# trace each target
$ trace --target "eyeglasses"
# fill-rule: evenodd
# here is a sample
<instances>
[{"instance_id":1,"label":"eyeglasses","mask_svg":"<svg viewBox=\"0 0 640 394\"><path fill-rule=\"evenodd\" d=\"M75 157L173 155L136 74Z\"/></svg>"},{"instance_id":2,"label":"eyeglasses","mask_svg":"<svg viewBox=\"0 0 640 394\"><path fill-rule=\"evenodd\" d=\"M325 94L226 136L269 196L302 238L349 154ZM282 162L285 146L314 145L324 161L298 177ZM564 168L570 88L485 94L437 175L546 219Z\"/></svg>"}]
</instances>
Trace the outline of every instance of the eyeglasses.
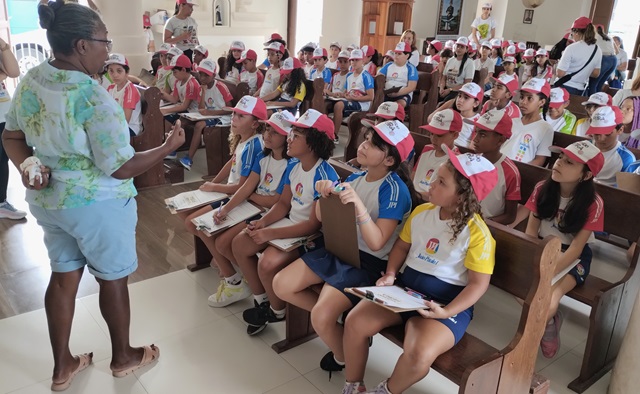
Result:
<instances>
[{"instance_id":1,"label":"eyeglasses","mask_svg":"<svg viewBox=\"0 0 640 394\"><path fill-rule=\"evenodd\" d=\"M86 38L86 40L90 41L101 42L106 43L106 47L108 52L111 52L113 45L113 41L109 39L106 40L93 38Z\"/></svg>"}]
</instances>

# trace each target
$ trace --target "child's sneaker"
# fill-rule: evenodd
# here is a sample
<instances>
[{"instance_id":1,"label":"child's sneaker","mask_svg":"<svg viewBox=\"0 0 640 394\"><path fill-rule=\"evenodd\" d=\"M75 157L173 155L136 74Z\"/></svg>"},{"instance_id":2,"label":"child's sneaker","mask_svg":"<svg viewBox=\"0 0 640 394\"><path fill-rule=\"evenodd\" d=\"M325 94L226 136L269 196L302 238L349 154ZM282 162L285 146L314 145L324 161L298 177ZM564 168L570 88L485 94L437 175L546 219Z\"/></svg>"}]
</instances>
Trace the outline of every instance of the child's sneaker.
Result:
<instances>
[{"instance_id":1,"label":"child's sneaker","mask_svg":"<svg viewBox=\"0 0 640 394\"><path fill-rule=\"evenodd\" d=\"M187 170L190 171L193 164L193 161L187 155L179 160L180 164Z\"/></svg>"},{"instance_id":2,"label":"child's sneaker","mask_svg":"<svg viewBox=\"0 0 640 394\"><path fill-rule=\"evenodd\" d=\"M330 351L321 359L320 364L321 369L329 372L329 380L331 380L332 372L341 371L345 368L345 364L339 364L336 360L333 352Z\"/></svg>"},{"instance_id":3,"label":"child's sneaker","mask_svg":"<svg viewBox=\"0 0 640 394\"><path fill-rule=\"evenodd\" d=\"M276 316L274 312L271 308L268 301L260 304L243 312L243 319L249 326L246 331L250 335L255 335L264 329L268 323L279 322L285 320L285 316L280 317Z\"/></svg>"},{"instance_id":4,"label":"child's sneaker","mask_svg":"<svg viewBox=\"0 0 640 394\"><path fill-rule=\"evenodd\" d=\"M391 393L388 389L387 383L388 379L383 381L371 391L366 391L366 393L364 394L391 394Z\"/></svg>"},{"instance_id":5,"label":"child's sneaker","mask_svg":"<svg viewBox=\"0 0 640 394\"><path fill-rule=\"evenodd\" d=\"M346 381L342 391L342 394L360 394L366 392L366 388L362 382L355 382L351 383Z\"/></svg>"},{"instance_id":6,"label":"child's sneaker","mask_svg":"<svg viewBox=\"0 0 640 394\"><path fill-rule=\"evenodd\" d=\"M547 324L546 328L540 343L541 349L544 357L549 358L553 358L557 353L560 347L560 329L563 322L563 317L562 313L559 309L556 314L553 318L553 324Z\"/></svg>"},{"instance_id":7,"label":"child's sneaker","mask_svg":"<svg viewBox=\"0 0 640 394\"><path fill-rule=\"evenodd\" d=\"M168 160L173 160L177 159L177 151L172 151L163 159Z\"/></svg>"},{"instance_id":8,"label":"child's sneaker","mask_svg":"<svg viewBox=\"0 0 640 394\"><path fill-rule=\"evenodd\" d=\"M15 220L19 220L25 218L28 212L22 211L17 209L8 202L4 201L4 202L0 203L0 219L5 218Z\"/></svg>"},{"instance_id":9,"label":"child's sneaker","mask_svg":"<svg viewBox=\"0 0 640 394\"><path fill-rule=\"evenodd\" d=\"M245 280L243 280L237 285L231 285L224 279L222 279L216 293L211 295L208 299L209 306L214 307L224 307L236 302L244 299L250 296L251 292Z\"/></svg>"}]
</instances>

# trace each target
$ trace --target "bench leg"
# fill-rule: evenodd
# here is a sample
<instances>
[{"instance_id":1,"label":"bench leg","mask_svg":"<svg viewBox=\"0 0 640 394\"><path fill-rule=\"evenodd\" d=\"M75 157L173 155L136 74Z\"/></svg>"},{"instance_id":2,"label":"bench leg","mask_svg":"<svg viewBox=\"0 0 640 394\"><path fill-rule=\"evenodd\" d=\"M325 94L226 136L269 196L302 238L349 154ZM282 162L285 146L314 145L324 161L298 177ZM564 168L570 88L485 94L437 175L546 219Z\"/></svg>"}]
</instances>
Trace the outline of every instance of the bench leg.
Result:
<instances>
[{"instance_id":1,"label":"bench leg","mask_svg":"<svg viewBox=\"0 0 640 394\"><path fill-rule=\"evenodd\" d=\"M484 364L467 374L466 372L459 387L459 394L480 394L497 393L502 366L504 358L500 356Z\"/></svg>"},{"instance_id":2,"label":"bench leg","mask_svg":"<svg viewBox=\"0 0 640 394\"><path fill-rule=\"evenodd\" d=\"M312 326L310 319L310 312L287 303L286 316L286 338L283 340L272 345L272 349L278 353L280 353L295 347L315 338L317 335Z\"/></svg>"},{"instance_id":3,"label":"bench leg","mask_svg":"<svg viewBox=\"0 0 640 394\"><path fill-rule=\"evenodd\" d=\"M210 267L210 262L213 257L206 246L199 237L195 236L194 237L195 259L195 263L187 266L187 269L192 272L200 270L206 268Z\"/></svg>"}]
</instances>

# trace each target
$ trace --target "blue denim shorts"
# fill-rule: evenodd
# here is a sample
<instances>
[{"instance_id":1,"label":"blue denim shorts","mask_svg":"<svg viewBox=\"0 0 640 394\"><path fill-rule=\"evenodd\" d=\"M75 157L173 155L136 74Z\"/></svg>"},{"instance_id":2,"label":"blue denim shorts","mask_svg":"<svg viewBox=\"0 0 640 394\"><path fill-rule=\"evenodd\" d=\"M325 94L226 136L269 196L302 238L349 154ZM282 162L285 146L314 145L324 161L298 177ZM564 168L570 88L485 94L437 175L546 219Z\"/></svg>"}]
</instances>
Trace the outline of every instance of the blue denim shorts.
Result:
<instances>
[{"instance_id":1,"label":"blue denim shorts","mask_svg":"<svg viewBox=\"0 0 640 394\"><path fill-rule=\"evenodd\" d=\"M99 279L108 280L116 280L128 276L136 270L138 264L136 244L137 204L135 198L99 201L83 207L53 210L30 204L30 211L44 231L44 242L47 248L52 271L62 273L75 271L87 265L90 273Z\"/></svg>"}]
</instances>

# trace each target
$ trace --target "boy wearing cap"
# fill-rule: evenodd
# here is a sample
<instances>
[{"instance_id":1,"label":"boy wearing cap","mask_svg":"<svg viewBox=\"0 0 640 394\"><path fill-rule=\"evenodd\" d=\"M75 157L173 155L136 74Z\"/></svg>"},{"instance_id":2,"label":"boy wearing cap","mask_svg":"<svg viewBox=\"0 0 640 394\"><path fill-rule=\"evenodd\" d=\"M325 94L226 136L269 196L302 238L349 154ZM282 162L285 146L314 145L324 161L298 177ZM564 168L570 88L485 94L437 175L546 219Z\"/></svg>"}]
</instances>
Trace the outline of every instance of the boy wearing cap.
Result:
<instances>
[{"instance_id":1,"label":"boy wearing cap","mask_svg":"<svg viewBox=\"0 0 640 394\"><path fill-rule=\"evenodd\" d=\"M521 198L521 181L519 170L511 160L500 151L501 147L511 136L512 120L504 110L490 110L474 121L464 120L465 123L473 124L475 128L474 146L476 154L480 154L495 166L498 172L498 184L481 203L483 216L484 217L505 225L512 223L516 217L518 203Z\"/></svg>"},{"instance_id":2,"label":"boy wearing cap","mask_svg":"<svg viewBox=\"0 0 640 394\"><path fill-rule=\"evenodd\" d=\"M516 72L515 73L516 67L516 61L515 57L511 56L505 56L503 60L502 67L503 65L504 70L501 74L503 73L509 76L512 76L517 82L518 80L518 76Z\"/></svg>"},{"instance_id":3,"label":"boy wearing cap","mask_svg":"<svg viewBox=\"0 0 640 394\"><path fill-rule=\"evenodd\" d=\"M491 75L495 72L495 62L489 57L491 50L491 44L487 41L482 41L480 48L479 57L474 60L474 64L475 70L480 70L483 68L487 69L487 78L482 85L486 85L490 82L489 77Z\"/></svg>"},{"instance_id":4,"label":"boy wearing cap","mask_svg":"<svg viewBox=\"0 0 640 394\"><path fill-rule=\"evenodd\" d=\"M264 75L262 86L256 96L263 98L276 90L280 82L280 70L281 62L285 52L285 48L282 43L275 41L265 48L267 51L267 61L269 65Z\"/></svg>"},{"instance_id":5,"label":"boy wearing cap","mask_svg":"<svg viewBox=\"0 0 640 394\"><path fill-rule=\"evenodd\" d=\"M412 52L411 45L406 42L399 42L396 46L394 53L394 63L389 62L379 70L378 74L385 75L386 77L384 91L385 89L385 101L397 101L400 106L405 107L411 103L413 92L416 88L418 79L418 73L416 67L408 61Z\"/></svg>"},{"instance_id":6,"label":"boy wearing cap","mask_svg":"<svg viewBox=\"0 0 640 394\"><path fill-rule=\"evenodd\" d=\"M332 74L331 82L324 93L328 97L335 97L333 98L343 97L346 90L346 83L349 72L349 54L346 50L339 53L337 63L339 71ZM325 102L326 113L328 114L333 112L336 101L330 99L326 99Z\"/></svg>"},{"instance_id":7,"label":"boy wearing cap","mask_svg":"<svg viewBox=\"0 0 640 394\"><path fill-rule=\"evenodd\" d=\"M627 172L630 166L636 159L632 153L618 140L619 135L623 132L623 115L618 107L604 106L594 110L591 122L586 134L592 136L595 145L602 153L604 157L604 164L598 175L593 179L597 182L610 186L616 186L616 172Z\"/></svg>"},{"instance_id":8,"label":"boy wearing cap","mask_svg":"<svg viewBox=\"0 0 640 394\"><path fill-rule=\"evenodd\" d=\"M559 132L567 134L572 134L577 120L576 116L566 109L568 107L570 96L566 89L560 87L551 89L551 94L549 108L549 112L546 120L551 126L554 132Z\"/></svg>"},{"instance_id":9,"label":"boy wearing cap","mask_svg":"<svg viewBox=\"0 0 640 394\"><path fill-rule=\"evenodd\" d=\"M471 82L474 76L475 68L473 60L469 59L468 52L468 37L459 37L455 45L455 56L448 60L444 68L439 85L440 91L439 90L440 101L446 101L454 97L455 93L463 84Z\"/></svg>"},{"instance_id":10,"label":"boy wearing cap","mask_svg":"<svg viewBox=\"0 0 640 394\"><path fill-rule=\"evenodd\" d=\"M329 51L329 57L327 62L325 66L330 69L333 70L337 70L339 69L338 64L338 57L341 51L342 51L342 47L339 42L333 42L330 44Z\"/></svg>"},{"instance_id":11,"label":"boy wearing cap","mask_svg":"<svg viewBox=\"0 0 640 394\"><path fill-rule=\"evenodd\" d=\"M490 40L495 37L496 21L491 15L492 7L492 3L484 3L482 6L482 12L480 16L474 19L471 25L472 29L470 37L479 47L482 40Z\"/></svg>"},{"instance_id":12,"label":"boy wearing cap","mask_svg":"<svg viewBox=\"0 0 640 394\"><path fill-rule=\"evenodd\" d=\"M263 45L266 51L271 45L271 44L278 43L282 45L283 51L283 55L286 51L288 58L288 52L286 49L286 42L280 34L276 33L272 33L267 41ZM271 63L268 57L258 66L258 70L266 70L274 63Z\"/></svg>"},{"instance_id":13,"label":"boy wearing cap","mask_svg":"<svg viewBox=\"0 0 640 394\"><path fill-rule=\"evenodd\" d=\"M250 49L243 52L240 58L235 63L242 63L242 70L240 73L240 82L244 82L248 84L249 88L249 95L255 95L260 89L264 80L264 75L258 70L256 65L257 55L255 51Z\"/></svg>"},{"instance_id":14,"label":"boy wearing cap","mask_svg":"<svg viewBox=\"0 0 640 394\"><path fill-rule=\"evenodd\" d=\"M436 66L438 62L434 62L434 57L440 53L440 52L443 48L443 43L438 40L433 40L429 42L428 41L427 55L425 58L424 62L426 63L430 63Z\"/></svg>"},{"instance_id":15,"label":"boy wearing cap","mask_svg":"<svg viewBox=\"0 0 640 394\"><path fill-rule=\"evenodd\" d=\"M127 59L122 54L112 53L104 64L107 66L107 71L113 83L107 89L116 102L123 108L125 118L129 126L130 136L136 136L141 132L142 124L140 95L137 89L132 82L128 80L129 68Z\"/></svg>"},{"instance_id":16,"label":"boy wearing cap","mask_svg":"<svg viewBox=\"0 0 640 394\"><path fill-rule=\"evenodd\" d=\"M491 90L490 99L482 106L481 115L491 109L504 109L512 119L521 118L522 114L518 106L512 100L512 98L515 94L518 88L518 81L513 77L502 73L497 79L491 78L494 82L494 86Z\"/></svg>"},{"instance_id":17,"label":"boy wearing cap","mask_svg":"<svg viewBox=\"0 0 640 394\"><path fill-rule=\"evenodd\" d=\"M312 80L319 78L323 79L325 83L325 86L323 90L326 90L331 82L332 73L329 69L325 67L328 59L326 49L322 48L316 48L313 55L314 67L310 73L309 79Z\"/></svg>"},{"instance_id":18,"label":"boy wearing cap","mask_svg":"<svg viewBox=\"0 0 640 394\"><path fill-rule=\"evenodd\" d=\"M167 60L167 67L168 73L166 78L166 82L164 86L159 88L164 91L170 94L173 92L174 86L176 82L176 78L172 71L171 62L172 64L173 59L178 57L183 54L183 51L176 47L171 47L168 51L166 56Z\"/></svg>"},{"instance_id":19,"label":"boy wearing cap","mask_svg":"<svg viewBox=\"0 0 640 394\"><path fill-rule=\"evenodd\" d=\"M313 69L314 65L313 57L316 46L313 42L309 42L304 46L301 49L304 59L303 64L303 68L306 78L309 79L311 70Z\"/></svg>"},{"instance_id":20,"label":"boy wearing cap","mask_svg":"<svg viewBox=\"0 0 640 394\"><path fill-rule=\"evenodd\" d=\"M602 92L597 92L599 93L592 94L587 101L581 103L583 104L587 113L588 117L584 118L578 119L573 130L572 134L578 136L585 137L591 121L591 117L595 110L600 107L605 106L612 106L612 100L611 96L606 93Z\"/></svg>"},{"instance_id":21,"label":"boy wearing cap","mask_svg":"<svg viewBox=\"0 0 640 394\"><path fill-rule=\"evenodd\" d=\"M207 58L208 56L208 50L202 45L198 45L194 48L193 53L193 64L199 66L201 61Z\"/></svg>"},{"instance_id":22,"label":"boy wearing cap","mask_svg":"<svg viewBox=\"0 0 640 394\"><path fill-rule=\"evenodd\" d=\"M201 89L198 82L191 74L192 63L185 54L173 58L171 63L172 73L176 80L171 94L163 92L163 100L172 103L173 105L160 108L166 120L173 124L179 117L176 113L187 112L197 112Z\"/></svg>"}]
</instances>

